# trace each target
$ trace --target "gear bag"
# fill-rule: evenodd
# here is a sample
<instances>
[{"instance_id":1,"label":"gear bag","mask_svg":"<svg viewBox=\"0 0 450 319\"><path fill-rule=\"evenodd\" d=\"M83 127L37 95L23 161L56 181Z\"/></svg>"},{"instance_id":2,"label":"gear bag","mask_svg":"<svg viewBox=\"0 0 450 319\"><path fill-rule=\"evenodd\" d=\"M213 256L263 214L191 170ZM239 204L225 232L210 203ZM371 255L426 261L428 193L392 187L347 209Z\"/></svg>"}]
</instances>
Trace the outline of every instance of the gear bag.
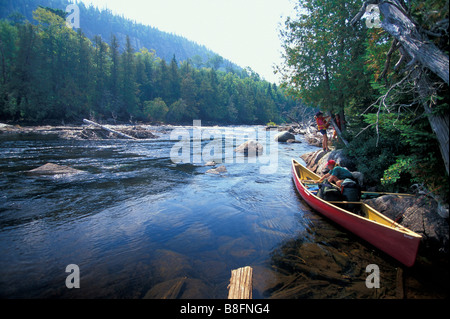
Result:
<instances>
[{"instance_id":1,"label":"gear bag","mask_svg":"<svg viewBox=\"0 0 450 319\"><path fill-rule=\"evenodd\" d=\"M354 202L359 202L361 197L361 189L358 183L350 179L346 179L342 182L341 186L341 190L343 198L345 201ZM348 204L346 208L351 211L359 207L355 204Z\"/></svg>"},{"instance_id":2,"label":"gear bag","mask_svg":"<svg viewBox=\"0 0 450 319\"><path fill-rule=\"evenodd\" d=\"M320 184L319 186L320 188L317 196L326 201L342 201L343 197L340 191L329 184Z\"/></svg>"}]
</instances>

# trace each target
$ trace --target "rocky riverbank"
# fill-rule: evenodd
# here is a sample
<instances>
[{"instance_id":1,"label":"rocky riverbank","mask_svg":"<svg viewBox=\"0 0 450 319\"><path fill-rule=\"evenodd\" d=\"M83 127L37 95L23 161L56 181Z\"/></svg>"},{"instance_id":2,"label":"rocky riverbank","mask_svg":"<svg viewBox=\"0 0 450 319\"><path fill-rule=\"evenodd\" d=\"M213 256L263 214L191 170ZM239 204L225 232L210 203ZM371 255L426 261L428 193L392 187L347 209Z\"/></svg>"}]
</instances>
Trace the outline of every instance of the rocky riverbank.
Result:
<instances>
[{"instance_id":1,"label":"rocky riverbank","mask_svg":"<svg viewBox=\"0 0 450 319\"><path fill-rule=\"evenodd\" d=\"M28 126L24 127L17 125L0 124L0 135L10 134L11 135L32 135L34 134L48 136L55 136L62 139L75 140L99 140L121 138L115 134L106 130L91 125L73 126L75 125L55 126ZM130 136L136 139L150 139L157 138L156 132L150 130L144 126L137 125L107 125L106 127L112 128L116 131Z\"/></svg>"}]
</instances>

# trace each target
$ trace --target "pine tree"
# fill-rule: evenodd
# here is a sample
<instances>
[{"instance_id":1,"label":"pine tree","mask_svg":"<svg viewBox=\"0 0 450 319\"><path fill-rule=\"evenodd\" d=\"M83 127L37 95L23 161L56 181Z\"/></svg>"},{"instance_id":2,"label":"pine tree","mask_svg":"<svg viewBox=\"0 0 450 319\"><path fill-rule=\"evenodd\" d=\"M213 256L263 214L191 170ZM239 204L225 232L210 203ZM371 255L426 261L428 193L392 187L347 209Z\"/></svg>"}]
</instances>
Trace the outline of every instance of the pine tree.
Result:
<instances>
[{"instance_id":1,"label":"pine tree","mask_svg":"<svg viewBox=\"0 0 450 319\"><path fill-rule=\"evenodd\" d=\"M132 47L130 38L127 35L125 50L122 55L121 85L121 96L123 103L123 108L119 112L119 114L123 119L130 118L130 120L134 117L141 117L140 111L137 98L138 90L136 80L136 66L135 61L134 48Z\"/></svg>"},{"instance_id":2,"label":"pine tree","mask_svg":"<svg viewBox=\"0 0 450 319\"><path fill-rule=\"evenodd\" d=\"M180 94L181 78L180 78L178 65L176 60L175 55L174 55L171 61L169 75L170 73L170 95L168 99L168 103L171 104L178 100L180 98Z\"/></svg>"}]
</instances>

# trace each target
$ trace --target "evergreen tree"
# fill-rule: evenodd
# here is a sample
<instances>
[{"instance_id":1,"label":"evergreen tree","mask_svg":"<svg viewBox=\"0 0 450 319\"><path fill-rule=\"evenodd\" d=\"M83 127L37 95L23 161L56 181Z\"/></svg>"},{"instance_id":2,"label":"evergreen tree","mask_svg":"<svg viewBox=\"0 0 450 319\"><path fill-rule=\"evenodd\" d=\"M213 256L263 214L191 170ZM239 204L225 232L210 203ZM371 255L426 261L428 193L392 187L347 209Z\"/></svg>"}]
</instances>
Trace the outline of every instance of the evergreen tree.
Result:
<instances>
[{"instance_id":1,"label":"evergreen tree","mask_svg":"<svg viewBox=\"0 0 450 319\"><path fill-rule=\"evenodd\" d=\"M141 116L137 98L138 90L136 80L136 70L135 57L134 50L131 44L130 38L127 35L126 45L125 50L122 55L121 84L121 96L123 103L123 108L119 112L119 116L124 119L129 118L131 119L136 116L140 118Z\"/></svg>"},{"instance_id":2,"label":"evergreen tree","mask_svg":"<svg viewBox=\"0 0 450 319\"><path fill-rule=\"evenodd\" d=\"M170 73L170 94L168 98L168 103L172 104L180 98L180 96L181 78L180 78L178 65L176 60L175 55L174 55L171 61L169 75Z\"/></svg>"}]
</instances>

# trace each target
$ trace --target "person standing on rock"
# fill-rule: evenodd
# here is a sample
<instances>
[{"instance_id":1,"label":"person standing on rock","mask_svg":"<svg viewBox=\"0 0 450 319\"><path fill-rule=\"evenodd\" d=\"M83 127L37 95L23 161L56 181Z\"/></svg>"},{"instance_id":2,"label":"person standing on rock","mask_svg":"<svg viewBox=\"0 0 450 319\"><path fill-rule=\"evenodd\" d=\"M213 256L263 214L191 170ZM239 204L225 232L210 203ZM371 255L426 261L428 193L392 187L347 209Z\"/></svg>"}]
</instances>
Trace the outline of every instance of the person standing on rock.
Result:
<instances>
[{"instance_id":1,"label":"person standing on rock","mask_svg":"<svg viewBox=\"0 0 450 319\"><path fill-rule=\"evenodd\" d=\"M323 135L322 147L324 152L328 152L329 151L328 144L327 127L328 128L330 124L327 120L328 119L323 117L323 113L319 111L320 112L316 113L315 118L318 128L319 132Z\"/></svg>"}]
</instances>

